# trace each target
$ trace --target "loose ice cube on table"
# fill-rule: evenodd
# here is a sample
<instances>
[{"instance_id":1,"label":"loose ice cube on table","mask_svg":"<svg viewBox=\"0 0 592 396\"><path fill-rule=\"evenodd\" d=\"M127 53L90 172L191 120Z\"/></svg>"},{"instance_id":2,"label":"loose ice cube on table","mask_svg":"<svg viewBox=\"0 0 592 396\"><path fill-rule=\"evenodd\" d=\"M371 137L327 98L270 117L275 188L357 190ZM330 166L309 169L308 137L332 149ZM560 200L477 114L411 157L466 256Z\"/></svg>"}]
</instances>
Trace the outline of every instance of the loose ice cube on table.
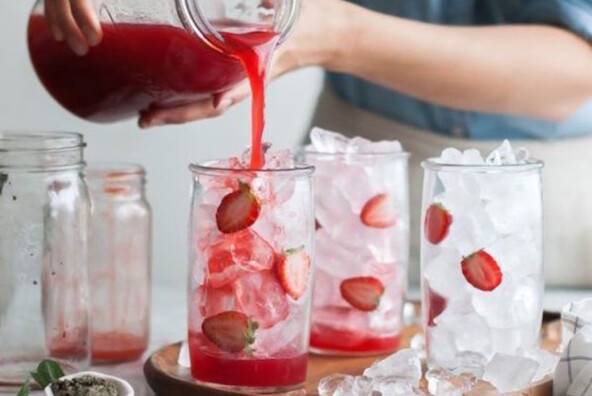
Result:
<instances>
[{"instance_id":1,"label":"loose ice cube on table","mask_svg":"<svg viewBox=\"0 0 592 396\"><path fill-rule=\"evenodd\" d=\"M521 390L528 387L533 381L539 367L539 363L531 358L497 353L485 368L482 379L489 382L501 393L507 393Z\"/></svg>"},{"instance_id":2,"label":"loose ice cube on table","mask_svg":"<svg viewBox=\"0 0 592 396\"><path fill-rule=\"evenodd\" d=\"M428 383L428 390L431 395L440 396L461 396L470 391L477 382L477 378L471 374L464 374L456 375L450 371L442 368L433 368L428 371L425 376Z\"/></svg>"},{"instance_id":3,"label":"loose ice cube on table","mask_svg":"<svg viewBox=\"0 0 592 396\"><path fill-rule=\"evenodd\" d=\"M408 383L413 386L417 386L422 376L420 360L416 350L408 349L403 349L398 352L382 360L376 362L364 371L364 376L368 377L376 381L380 379L387 378L396 379Z\"/></svg>"}]
</instances>

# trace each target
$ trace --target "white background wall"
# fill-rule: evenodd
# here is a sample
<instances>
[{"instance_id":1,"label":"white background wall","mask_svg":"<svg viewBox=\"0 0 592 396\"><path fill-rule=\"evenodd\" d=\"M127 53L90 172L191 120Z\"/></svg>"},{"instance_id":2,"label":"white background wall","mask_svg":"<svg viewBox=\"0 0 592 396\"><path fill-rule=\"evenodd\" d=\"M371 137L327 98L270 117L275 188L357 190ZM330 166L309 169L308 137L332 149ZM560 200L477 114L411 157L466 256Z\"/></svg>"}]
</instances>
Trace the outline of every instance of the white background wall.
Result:
<instances>
[{"instance_id":1,"label":"white background wall","mask_svg":"<svg viewBox=\"0 0 592 396\"><path fill-rule=\"evenodd\" d=\"M148 196L153 208L154 218L154 275L157 282L185 287L186 263L186 230L188 214L190 176L186 165L196 160L236 155L249 143L249 102L236 106L221 118L178 126L142 131L136 127L135 120L113 125L97 125L79 120L62 109L45 91L36 78L28 57L25 32L29 12L32 5L32 0L2 0L0 7L0 129L31 129L76 131L84 133L88 146L86 154L88 160L110 160L139 162L148 169ZM268 90L266 139L278 147L296 147L306 132L322 79L322 71L311 69L295 73L276 82Z\"/></svg>"}]
</instances>

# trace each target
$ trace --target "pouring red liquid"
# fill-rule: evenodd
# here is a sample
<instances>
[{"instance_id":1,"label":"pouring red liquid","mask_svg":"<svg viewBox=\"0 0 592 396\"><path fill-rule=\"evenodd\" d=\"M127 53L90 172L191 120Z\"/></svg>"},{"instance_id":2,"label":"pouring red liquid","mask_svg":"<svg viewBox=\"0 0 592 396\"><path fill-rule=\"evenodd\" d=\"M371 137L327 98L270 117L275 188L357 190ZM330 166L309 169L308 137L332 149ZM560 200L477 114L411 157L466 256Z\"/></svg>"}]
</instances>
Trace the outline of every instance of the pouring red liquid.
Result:
<instances>
[{"instance_id":1,"label":"pouring red liquid","mask_svg":"<svg viewBox=\"0 0 592 396\"><path fill-rule=\"evenodd\" d=\"M261 144L264 122L264 83L266 70L279 36L272 31L221 32L227 46L227 54L212 49L197 36L177 27L165 25L135 24L102 24L104 36L99 46L91 48L86 56L80 57L74 54L65 43L55 41L43 15L33 15L29 21L28 38L31 60L40 79L47 90L62 106L79 117L96 122L110 122L136 116L142 111L154 107L164 107L191 102L227 90L247 76L251 83L253 99L252 112L252 168L260 168L264 165Z\"/></svg>"}]
</instances>

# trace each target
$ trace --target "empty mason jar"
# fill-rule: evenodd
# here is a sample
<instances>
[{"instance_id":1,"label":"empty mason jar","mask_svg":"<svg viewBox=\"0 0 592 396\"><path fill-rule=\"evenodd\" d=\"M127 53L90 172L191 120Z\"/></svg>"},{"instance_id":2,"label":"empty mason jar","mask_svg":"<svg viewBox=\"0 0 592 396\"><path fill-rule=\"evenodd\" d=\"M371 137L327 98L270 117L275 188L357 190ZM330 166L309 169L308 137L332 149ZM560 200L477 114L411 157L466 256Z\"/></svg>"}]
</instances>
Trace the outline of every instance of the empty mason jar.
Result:
<instances>
[{"instance_id":1,"label":"empty mason jar","mask_svg":"<svg viewBox=\"0 0 592 396\"><path fill-rule=\"evenodd\" d=\"M71 133L0 132L0 371L0 389L8 389L21 384L43 358L50 358L59 362L66 371L76 371L87 366L89 357L87 256L89 205L87 190L82 176L84 143L81 135Z\"/></svg>"},{"instance_id":2,"label":"empty mason jar","mask_svg":"<svg viewBox=\"0 0 592 396\"><path fill-rule=\"evenodd\" d=\"M107 164L91 164L86 171L86 177L90 192L92 207L90 254L90 265L92 313L92 329L91 333L93 362L108 362L138 359L146 349L149 341L151 281L151 210L145 195L145 171L141 166L130 164Z\"/></svg>"}]
</instances>

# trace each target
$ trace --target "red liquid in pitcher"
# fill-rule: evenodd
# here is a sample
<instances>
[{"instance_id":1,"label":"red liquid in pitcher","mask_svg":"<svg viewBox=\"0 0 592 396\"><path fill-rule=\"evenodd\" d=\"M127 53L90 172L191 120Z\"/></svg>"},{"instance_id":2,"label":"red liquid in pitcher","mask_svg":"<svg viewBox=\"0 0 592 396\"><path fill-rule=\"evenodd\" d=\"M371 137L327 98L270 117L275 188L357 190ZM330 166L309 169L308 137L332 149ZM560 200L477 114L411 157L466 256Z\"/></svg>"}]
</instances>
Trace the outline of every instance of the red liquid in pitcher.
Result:
<instances>
[{"instance_id":1,"label":"red liquid in pitcher","mask_svg":"<svg viewBox=\"0 0 592 396\"><path fill-rule=\"evenodd\" d=\"M268 31L251 31L236 33L223 33L232 56L220 53L212 49L197 37L180 28L164 25L132 24L103 24L104 37L99 45L90 49L86 56L80 57L74 54L66 43L55 41L44 17L40 15L30 17L28 39L32 63L42 83L58 102L74 114L92 121L107 122L137 116L139 112L153 106L166 106L190 102L210 94L225 91L244 78L246 69L253 88L253 127L254 167L261 167L260 139L263 127L264 79L267 63L276 43L276 33Z\"/></svg>"}]
</instances>

